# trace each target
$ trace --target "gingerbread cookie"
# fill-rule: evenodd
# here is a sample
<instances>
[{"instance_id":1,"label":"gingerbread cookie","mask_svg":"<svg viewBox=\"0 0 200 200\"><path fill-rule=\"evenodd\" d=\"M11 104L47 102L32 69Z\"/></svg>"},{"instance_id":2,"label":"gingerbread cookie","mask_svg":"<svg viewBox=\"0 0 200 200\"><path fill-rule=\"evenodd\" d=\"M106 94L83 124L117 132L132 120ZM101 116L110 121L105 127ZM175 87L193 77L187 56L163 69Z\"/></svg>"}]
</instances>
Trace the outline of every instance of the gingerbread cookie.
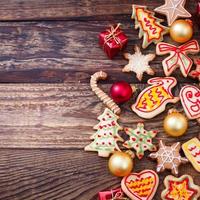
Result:
<instances>
[{"instance_id":1,"label":"gingerbread cookie","mask_svg":"<svg viewBox=\"0 0 200 200\"><path fill-rule=\"evenodd\" d=\"M123 142L124 140L119 136L118 131L121 130L122 130L122 128L117 122L117 120L120 118L112 112L112 111L107 108L106 108L103 113L103 114L98 117L98 119L100 122L95 126L94 127L95 130L97 130L96 133L91 136L90 139L93 139L94 141L85 147L85 151L97 151L99 156L103 157L107 157L112 153L115 151L120 151L119 146L118 148L117 142L119 141Z\"/></svg>"},{"instance_id":2,"label":"gingerbread cookie","mask_svg":"<svg viewBox=\"0 0 200 200\"><path fill-rule=\"evenodd\" d=\"M126 134L130 136L130 137L131 138L122 145L129 149L133 149L132 148L136 150L136 154L139 159L140 159L144 156L144 152L147 150L151 151L155 151L156 150L156 146L152 144L152 139L156 136L157 132L158 131L146 131L144 128L144 124L142 123L138 123L136 129L126 128L124 129L126 133Z\"/></svg>"},{"instance_id":3,"label":"gingerbread cookie","mask_svg":"<svg viewBox=\"0 0 200 200\"><path fill-rule=\"evenodd\" d=\"M186 0L165 0L165 4L153 10L161 14L166 15L169 27L170 26L171 26L174 21L178 18L180 17L182 18L186 18L191 17L191 15L186 9L185 11L184 5L185 7Z\"/></svg>"},{"instance_id":4,"label":"gingerbread cookie","mask_svg":"<svg viewBox=\"0 0 200 200\"><path fill-rule=\"evenodd\" d=\"M146 6L134 5L132 5L133 12L132 13L132 19L135 19L135 29L138 29L139 27L139 38L142 38L143 36L143 42L142 47L145 48L150 44L153 42L153 43L157 44L157 43L162 41L163 39L163 35L165 35L169 30L168 28L160 24L164 20L159 19L154 16L154 12L152 12L146 9Z\"/></svg>"},{"instance_id":5,"label":"gingerbread cookie","mask_svg":"<svg viewBox=\"0 0 200 200\"><path fill-rule=\"evenodd\" d=\"M157 174L152 170L144 170L139 173L132 173L129 175L123 178L121 182L121 186L123 191L127 196L133 200L152 200L156 192L159 182L159 178Z\"/></svg>"},{"instance_id":6,"label":"gingerbread cookie","mask_svg":"<svg viewBox=\"0 0 200 200\"><path fill-rule=\"evenodd\" d=\"M171 77L156 77L148 80L148 84L152 84L151 85L145 89L139 94L135 104L132 105L132 110L141 117L147 119L152 118L157 115L164 111L167 103L176 103L179 99L178 97L174 97L171 92L171 89L175 86L177 82L175 78Z\"/></svg>"},{"instance_id":7,"label":"gingerbread cookie","mask_svg":"<svg viewBox=\"0 0 200 200\"><path fill-rule=\"evenodd\" d=\"M159 149L157 152L153 153L152 153L148 156L153 159L156 159L158 164L157 165L157 172L161 172L167 169L171 170L172 174L177 175L178 173L178 168L181 163L186 163L189 161L185 158L182 158L179 153L181 146L179 142L176 143L171 146L165 146L165 145L161 139L159 142Z\"/></svg>"},{"instance_id":8,"label":"gingerbread cookie","mask_svg":"<svg viewBox=\"0 0 200 200\"><path fill-rule=\"evenodd\" d=\"M182 148L185 154L188 159L192 164L195 169L199 172L200 172L200 141L196 138L194 138L190 140L183 144L182 143Z\"/></svg>"},{"instance_id":9,"label":"gingerbread cookie","mask_svg":"<svg viewBox=\"0 0 200 200\"><path fill-rule=\"evenodd\" d=\"M196 40L192 40L178 47L174 46L174 45L162 42L157 44L156 49L156 53L157 55L161 55L170 54L170 56L163 60L162 63L164 71L166 76L170 76L174 70L178 67L180 67L180 69L184 77L187 77L192 66L193 62L187 55L188 54L194 54L199 52L200 50L198 42Z\"/></svg>"},{"instance_id":10,"label":"gingerbread cookie","mask_svg":"<svg viewBox=\"0 0 200 200\"><path fill-rule=\"evenodd\" d=\"M101 71L97 72L91 76L90 83L91 88L94 93L101 99L99 100L102 100L104 104L116 114L120 114L121 112L121 110L117 104L104 92L100 89L97 85L98 80L105 80L107 77L107 73L103 72L104 71Z\"/></svg>"},{"instance_id":11,"label":"gingerbread cookie","mask_svg":"<svg viewBox=\"0 0 200 200\"><path fill-rule=\"evenodd\" d=\"M183 87L182 88L180 91L180 97L182 105L186 114L189 119L197 119L200 123L200 89L195 86L191 85L187 85Z\"/></svg>"},{"instance_id":12,"label":"gingerbread cookie","mask_svg":"<svg viewBox=\"0 0 200 200\"><path fill-rule=\"evenodd\" d=\"M141 52L139 47L137 46L135 46L135 53L131 55L130 53L125 53L124 56L129 62L122 70L122 72L128 72L132 71L136 73L137 76L136 76L139 81L141 81L143 76L144 71L145 72L150 75L154 75L154 71L152 69L149 65L149 62L153 60L155 58L155 54L151 54L143 55Z\"/></svg>"},{"instance_id":13,"label":"gingerbread cookie","mask_svg":"<svg viewBox=\"0 0 200 200\"><path fill-rule=\"evenodd\" d=\"M196 69L191 71L189 74L190 77L195 78L197 78L200 82L200 57L196 58L194 58L194 62L196 65Z\"/></svg>"},{"instance_id":14,"label":"gingerbread cookie","mask_svg":"<svg viewBox=\"0 0 200 200\"><path fill-rule=\"evenodd\" d=\"M161 196L162 200L198 200L198 199L200 196L200 187L194 184L192 177L189 175L182 175L181 177L177 178L171 175L167 175L164 180L164 184L166 188L161 194Z\"/></svg>"}]
</instances>

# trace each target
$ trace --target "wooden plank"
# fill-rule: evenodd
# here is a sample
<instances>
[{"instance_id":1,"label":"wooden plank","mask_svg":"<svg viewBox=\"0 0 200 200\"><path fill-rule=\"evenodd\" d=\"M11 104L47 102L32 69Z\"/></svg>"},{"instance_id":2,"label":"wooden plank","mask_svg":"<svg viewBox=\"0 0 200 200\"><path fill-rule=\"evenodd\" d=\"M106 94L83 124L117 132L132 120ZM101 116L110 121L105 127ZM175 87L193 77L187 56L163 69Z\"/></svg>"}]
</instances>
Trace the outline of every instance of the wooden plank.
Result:
<instances>
[{"instance_id":1,"label":"wooden plank","mask_svg":"<svg viewBox=\"0 0 200 200\"><path fill-rule=\"evenodd\" d=\"M49 19L47 20L60 19L79 19L83 20L86 17L92 20L96 16L102 16L98 19L113 18L114 15L121 15L126 14L130 15L131 10L131 6L130 6L133 2L130 0L108 0L110 1L102 0L91 1L89 0L82 0L78 1L74 0L31 0L27 1L15 0L10 0L6 1L0 1L0 20L7 20L5 21L12 20L44 20ZM152 9L164 3L161 1L154 1L149 3L138 1L140 0L135 0L134 3L139 4L148 5L150 9ZM194 1L189 1L187 6L191 11L195 11L195 6Z\"/></svg>"},{"instance_id":2,"label":"wooden plank","mask_svg":"<svg viewBox=\"0 0 200 200\"><path fill-rule=\"evenodd\" d=\"M12 84L8 85L0 84L0 111L1 115L0 122L0 148L68 148L66 149L76 148L81 149L90 142L89 137L93 132L92 128L97 122L98 124L97 116L102 113L105 107L93 93L88 85L84 84ZM134 102L133 100L123 106L120 122L125 126L135 127L138 121L145 121L146 127L148 129L157 128L160 133L157 138L165 138L165 140L172 142L177 140L168 137L163 133L162 121L167 112L164 113L150 120L143 120L140 118L130 110L130 105ZM179 140L184 141L195 136L199 133L199 127L196 121L191 121L188 133ZM103 88L107 91L109 89L110 85L105 84ZM141 91L146 85L140 85L136 85ZM175 106L178 109L182 109L180 103ZM177 87L175 92L178 96L179 87ZM175 105L168 105L168 108L173 107Z\"/></svg>"},{"instance_id":3,"label":"wooden plank","mask_svg":"<svg viewBox=\"0 0 200 200\"><path fill-rule=\"evenodd\" d=\"M44 199L53 200L57 199L62 200L97 200L97 192L105 190L109 190L120 186L120 180L122 179L113 176L108 172L107 165L107 159L103 158L99 158L96 154L91 153L87 153L82 150L76 150L72 149L66 150L50 150L44 149L40 150L6 149L0 149L0 199L5 200L36 200L46 200ZM134 171L138 172L146 168L155 170L156 163L144 157L141 161L135 160L135 164ZM189 174L193 176L196 184L200 185L200 174L195 171L189 163L180 167L180 174ZM160 194L164 187L163 184L163 178L171 173L167 171L160 174L160 182L158 190L154 200L160 200Z\"/></svg>"},{"instance_id":4,"label":"wooden plank","mask_svg":"<svg viewBox=\"0 0 200 200\"><path fill-rule=\"evenodd\" d=\"M88 82L91 74L99 70L104 70L110 74L110 83L117 80L125 80L131 83L135 83L138 82L134 73L122 73L121 70L127 63L121 53L113 60L109 60L98 43L98 34L108 26L106 25L120 22L114 19L110 21L104 21L100 23L98 21L82 22L73 21L53 22L42 22L0 23L0 83L46 82L50 83L55 82ZM132 24L129 15L126 20L119 21L123 24L123 28L129 39L129 43L124 52L133 52L133 46L136 44L141 45L142 40L138 40L138 30L130 29L130 23ZM164 76L161 61L166 57L162 56L157 56L155 60L151 62L151 66L156 72L156 76ZM193 82L194 80L184 78L178 68L173 75L181 82ZM151 45L150 47L143 51L146 54L155 52L155 45ZM194 37L200 42L200 36L197 31L197 28ZM144 84L150 77L150 76L145 75L143 80ZM167 35L164 41L171 41Z\"/></svg>"}]
</instances>

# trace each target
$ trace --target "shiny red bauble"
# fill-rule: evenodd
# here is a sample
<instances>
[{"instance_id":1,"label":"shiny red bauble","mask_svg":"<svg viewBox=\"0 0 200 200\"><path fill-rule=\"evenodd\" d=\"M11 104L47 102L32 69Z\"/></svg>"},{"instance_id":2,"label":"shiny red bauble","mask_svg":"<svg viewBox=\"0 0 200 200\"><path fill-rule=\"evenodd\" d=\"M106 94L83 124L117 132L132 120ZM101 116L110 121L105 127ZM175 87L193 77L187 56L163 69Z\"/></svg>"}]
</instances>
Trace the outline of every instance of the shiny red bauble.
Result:
<instances>
[{"instance_id":1,"label":"shiny red bauble","mask_svg":"<svg viewBox=\"0 0 200 200\"><path fill-rule=\"evenodd\" d=\"M131 98L133 92L131 86L127 82L123 81L119 81L119 82L114 83L111 88L110 91L110 95L112 98L114 102L119 103L123 103L127 101Z\"/></svg>"}]
</instances>

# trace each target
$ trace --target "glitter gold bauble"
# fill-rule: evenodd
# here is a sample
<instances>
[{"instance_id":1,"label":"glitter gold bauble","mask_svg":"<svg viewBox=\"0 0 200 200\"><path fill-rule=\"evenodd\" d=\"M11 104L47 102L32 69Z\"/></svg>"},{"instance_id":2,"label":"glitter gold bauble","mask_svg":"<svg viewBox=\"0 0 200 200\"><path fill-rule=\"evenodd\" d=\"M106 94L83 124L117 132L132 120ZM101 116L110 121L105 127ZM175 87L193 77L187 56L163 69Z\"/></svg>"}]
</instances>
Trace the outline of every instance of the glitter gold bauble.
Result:
<instances>
[{"instance_id":1,"label":"glitter gold bauble","mask_svg":"<svg viewBox=\"0 0 200 200\"><path fill-rule=\"evenodd\" d=\"M176 20L172 25L170 28L170 31L169 31L171 38L175 41L180 43L184 43L190 40L193 34L193 30L192 23L190 20Z\"/></svg>"},{"instance_id":2,"label":"glitter gold bauble","mask_svg":"<svg viewBox=\"0 0 200 200\"><path fill-rule=\"evenodd\" d=\"M176 111L170 113L165 117L164 122L164 129L167 134L174 137L178 137L183 135L187 130L188 126L188 121L186 117L182 114L178 112L174 112Z\"/></svg>"},{"instance_id":3,"label":"glitter gold bauble","mask_svg":"<svg viewBox=\"0 0 200 200\"><path fill-rule=\"evenodd\" d=\"M121 177L126 176L130 174L133 168L133 161L130 155L126 153L122 152L115 152L110 158L108 164L109 169L112 174L116 176Z\"/></svg>"}]
</instances>

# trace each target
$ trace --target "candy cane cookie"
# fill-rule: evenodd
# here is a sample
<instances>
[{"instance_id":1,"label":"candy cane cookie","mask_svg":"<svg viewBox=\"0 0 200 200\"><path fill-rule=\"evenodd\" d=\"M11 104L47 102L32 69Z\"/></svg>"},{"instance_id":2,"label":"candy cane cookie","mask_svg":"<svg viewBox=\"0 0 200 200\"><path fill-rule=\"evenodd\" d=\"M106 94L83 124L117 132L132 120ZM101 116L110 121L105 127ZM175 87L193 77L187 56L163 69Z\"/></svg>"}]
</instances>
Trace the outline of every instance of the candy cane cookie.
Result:
<instances>
[{"instance_id":1,"label":"candy cane cookie","mask_svg":"<svg viewBox=\"0 0 200 200\"><path fill-rule=\"evenodd\" d=\"M90 81L90 85L92 90L103 103L111 110L116 114L119 115L121 112L121 110L117 104L104 92L99 88L97 84L98 80L105 80L107 77L107 73L103 72L104 71L101 71L94 73L91 77Z\"/></svg>"}]
</instances>

